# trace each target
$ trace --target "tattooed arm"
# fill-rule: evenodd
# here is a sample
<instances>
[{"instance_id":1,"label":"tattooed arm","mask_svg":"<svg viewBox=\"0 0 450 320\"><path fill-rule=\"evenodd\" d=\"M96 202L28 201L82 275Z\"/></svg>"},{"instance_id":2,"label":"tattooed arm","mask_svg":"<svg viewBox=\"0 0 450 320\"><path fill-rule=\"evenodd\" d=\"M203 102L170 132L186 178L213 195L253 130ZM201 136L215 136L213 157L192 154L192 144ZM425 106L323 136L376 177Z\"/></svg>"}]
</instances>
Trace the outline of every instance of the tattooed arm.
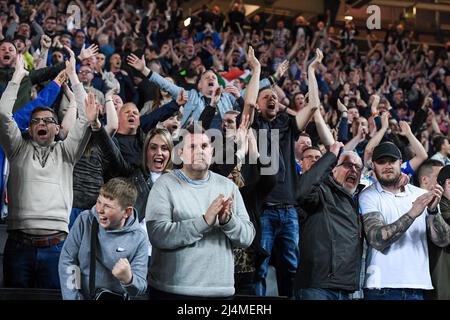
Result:
<instances>
[{"instance_id":1,"label":"tattooed arm","mask_svg":"<svg viewBox=\"0 0 450 320\"><path fill-rule=\"evenodd\" d=\"M366 238L370 245L379 251L383 251L400 238L408 229L417 217L424 213L427 206L432 200L434 196L433 192L428 192L418 197L414 202L411 209L397 220L390 224L387 225L381 213L374 210L375 206L371 202L370 195L364 194L364 191L360 197L360 205L363 213L366 212L362 217Z\"/></svg>"},{"instance_id":2,"label":"tattooed arm","mask_svg":"<svg viewBox=\"0 0 450 320\"><path fill-rule=\"evenodd\" d=\"M384 218L380 212L372 212L363 215L362 218L367 241L373 247L379 251L383 251L393 243L399 239L408 229L415 220L407 213L402 216L396 221L390 224L386 224Z\"/></svg>"},{"instance_id":3,"label":"tattooed arm","mask_svg":"<svg viewBox=\"0 0 450 320\"><path fill-rule=\"evenodd\" d=\"M445 247L450 244L450 226L446 223L441 214L437 214L433 215L429 215L427 218L427 232L430 239L434 244L440 247Z\"/></svg>"},{"instance_id":4,"label":"tattooed arm","mask_svg":"<svg viewBox=\"0 0 450 320\"><path fill-rule=\"evenodd\" d=\"M439 209L438 204L441 200L444 190L441 185L436 184L431 192L433 197L431 202L428 207L432 211L437 211L437 214L431 214L426 218L427 226L427 232L430 239L434 244L440 247L446 247L450 242L450 226L446 222L442 216Z\"/></svg>"}]
</instances>

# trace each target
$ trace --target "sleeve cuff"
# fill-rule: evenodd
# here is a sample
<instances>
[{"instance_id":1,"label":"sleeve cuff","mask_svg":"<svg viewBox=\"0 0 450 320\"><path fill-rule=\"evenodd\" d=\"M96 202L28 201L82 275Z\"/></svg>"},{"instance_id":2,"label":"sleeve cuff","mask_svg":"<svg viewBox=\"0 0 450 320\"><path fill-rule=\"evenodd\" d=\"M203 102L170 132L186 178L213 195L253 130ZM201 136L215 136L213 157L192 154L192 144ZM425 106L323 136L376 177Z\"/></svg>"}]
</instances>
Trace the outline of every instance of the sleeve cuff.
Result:
<instances>
[{"instance_id":1,"label":"sleeve cuff","mask_svg":"<svg viewBox=\"0 0 450 320\"><path fill-rule=\"evenodd\" d=\"M203 215L201 215L201 216L194 220L193 224L198 233L202 234L211 228L212 226L209 225L205 220Z\"/></svg>"}]
</instances>

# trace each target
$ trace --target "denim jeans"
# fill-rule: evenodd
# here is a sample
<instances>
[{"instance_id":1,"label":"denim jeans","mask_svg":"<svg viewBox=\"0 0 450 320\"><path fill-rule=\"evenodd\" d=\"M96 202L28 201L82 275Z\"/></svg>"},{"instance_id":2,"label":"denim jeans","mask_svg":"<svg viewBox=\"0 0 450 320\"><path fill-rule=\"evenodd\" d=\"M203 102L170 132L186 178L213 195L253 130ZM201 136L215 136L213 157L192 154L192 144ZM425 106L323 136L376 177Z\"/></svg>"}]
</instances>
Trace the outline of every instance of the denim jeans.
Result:
<instances>
[{"instance_id":1,"label":"denim jeans","mask_svg":"<svg viewBox=\"0 0 450 320\"><path fill-rule=\"evenodd\" d=\"M60 255L64 242L61 242L53 246L42 248L32 247L12 239L8 238L5 245L3 265L4 281L5 287L18 288L37 288L60 289L60 284L58 270L58 264Z\"/></svg>"},{"instance_id":2,"label":"denim jeans","mask_svg":"<svg viewBox=\"0 0 450 320\"><path fill-rule=\"evenodd\" d=\"M80 214L80 213L84 211L85 209L76 208L72 208L71 211L70 215L69 226L68 225L69 230L71 229L75 221Z\"/></svg>"},{"instance_id":3,"label":"denim jeans","mask_svg":"<svg viewBox=\"0 0 450 320\"><path fill-rule=\"evenodd\" d=\"M298 300L350 300L351 292L343 290L337 290L317 288L308 288L304 289L299 289L295 291L295 298Z\"/></svg>"},{"instance_id":4,"label":"denim jeans","mask_svg":"<svg viewBox=\"0 0 450 320\"><path fill-rule=\"evenodd\" d=\"M364 289L364 299L367 300L424 300L423 296L424 290L418 289L404 289L398 288L400 289L390 288L384 288L380 289Z\"/></svg>"},{"instance_id":5,"label":"denim jeans","mask_svg":"<svg viewBox=\"0 0 450 320\"><path fill-rule=\"evenodd\" d=\"M279 238L281 252L277 252L281 260L278 272L280 276L279 291L279 295L293 297L293 282L298 263L299 253L299 228L298 215L295 208L279 209L274 209L266 208L263 212L260 218L261 226L261 247L265 249L268 253L271 253L275 238ZM267 257L260 266L257 271L256 284L256 294L259 296L265 296L266 292L266 278L268 271L270 257Z\"/></svg>"}]
</instances>

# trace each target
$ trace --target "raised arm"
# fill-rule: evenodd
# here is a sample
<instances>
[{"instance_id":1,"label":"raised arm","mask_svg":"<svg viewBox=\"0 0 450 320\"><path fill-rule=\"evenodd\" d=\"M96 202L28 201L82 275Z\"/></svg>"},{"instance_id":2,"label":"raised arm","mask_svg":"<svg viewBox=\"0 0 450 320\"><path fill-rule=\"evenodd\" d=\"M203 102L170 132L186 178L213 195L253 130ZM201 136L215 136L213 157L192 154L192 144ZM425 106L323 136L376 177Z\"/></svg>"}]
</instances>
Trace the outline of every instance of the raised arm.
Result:
<instances>
[{"instance_id":1,"label":"raised arm","mask_svg":"<svg viewBox=\"0 0 450 320\"><path fill-rule=\"evenodd\" d=\"M140 72L152 82L153 82L162 90L170 93L173 99L176 99L179 93L182 88L168 81L155 72L152 72L146 65L144 55L139 59L136 55L130 54L127 58L128 64Z\"/></svg>"},{"instance_id":2,"label":"raised arm","mask_svg":"<svg viewBox=\"0 0 450 320\"><path fill-rule=\"evenodd\" d=\"M333 169L336 163L340 148L344 146L341 142L336 142L330 146L330 151L324 154L307 172L303 173L299 180L299 184L297 192L297 200L307 212L314 212L316 207L319 203L320 199L319 200L318 190L320 185L329 175Z\"/></svg>"},{"instance_id":3,"label":"raised arm","mask_svg":"<svg viewBox=\"0 0 450 320\"><path fill-rule=\"evenodd\" d=\"M320 65L323 55L320 49L317 49L315 58L308 68L308 90L309 102L307 106L298 112L296 116L296 120L297 126L299 130L303 130L306 126L313 115L315 119L318 132L321 138L323 143L328 146L334 143L334 140L331 133L325 123L321 116L319 111L320 103L318 86L316 78L315 73L316 68Z\"/></svg>"},{"instance_id":4,"label":"raised arm","mask_svg":"<svg viewBox=\"0 0 450 320\"><path fill-rule=\"evenodd\" d=\"M110 89L105 95L105 104L106 120L107 122L105 126L105 129L108 134L108 135L113 136L116 132L118 128L118 116L113 101L113 94L117 94L118 90L116 89Z\"/></svg>"},{"instance_id":5,"label":"raised arm","mask_svg":"<svg viewBox=\"0 0 450 320\"><path fill-rule=\"evenodd\" d=\"M424 147L417 138L413 134L410 127L406 121L400 121L399 124L401 130L398 134L405 136L408 140L415 155L410 161L410 165L413 170L417 171L420 166L428 157L428 155Z\"/></svg>"},{"instance_id":6,"label":"raised arm","mask_svg":"<svg viewBox=\"0 0 450 320\"><path fill-rule=\"evenodd\" d=\"M69 102L69 106L68 106L65 114L63 119L61 123L61 132L60 134L62 139L64 140L67 136L70 130L74 125L76 121L77 115L77 107L76 100L75 96L67 84L64 84L63 87L64 93L67 98Z\"/></svg>"},{"instance_id":7,"label":"raised arm","mask_svg":"<svg viewBox=\"0 0 450 320\"><path fill-rule=\"evenodd\" d=\"M360 125L358 129L358 133L350 141L345 144L344 149L344 150L349 151L351 151L355 149L357 145L365 140L365 137L367 133L365 127Z\"/></svg>"},{"instance_id":8,"label":"raised arm","mask_svg":"<svg viewBox=\"0 0 450 320\"><path fill-rule=\"evenodd\" d=\"M93 122L97 119L96 114L94 119L93 111L89 104L85 105L86 97L86 92L79 80L75 70L75 65L76 63L73 51L66 47L70 55L70 59L67 63L66 71L72 85L76 101L78 114L78 118L73 128L69 132L66 139L63 142L63 147L70 162L75 163L81 156L89 140L90 136L89 122Z\"/></svg>"},{"instance_id":9,"label":"raised arm","mask_svg":"<svg viewBox=\"0 0 450 320\"><path fill-rule=\"evenodd\" d=\"M51 38L44 34L43 34L40 39L41 51L38 59L35 70L44 68L47 66L48 54L51 44Z\"/></svg>"},{"instance_id":10,"label":"raised arm","mask_svg":"<svg viewBox=\"0 0 450 320\"><path fill-rule=\"evenodd\" d=\"M308 104L310 108L310 112L314 112L314 118L316 125L317 131L322 142L326 146L332 145L335 141L332 134L324 120L320 112L320 102L319 95L318 86L315 74L315 70L318 64L320 64L322 59L323 55L320 49L317 49L315 58L308 68L308 72L309 100ZM301 113L297 116L300 117Z\"/></svg>"},{"instance_id":11,"label":"raised arm","mask_svg":"<svg viewBox=\"0 0 450 320\"><path fill-rule=\"evenodd\" d=\"M146 133L155 127L160 121L164 121L169 118L175 113L179 111L180 107L185 104L188 100L188 96L184 89L181 89L178 95L176 100L173 100L169 102L152 112L145 114L140 117L140 121L142 130Z\"/></svg>"},{"instance_id":12,"label":"raised arm","mask_svg":"<svg viewBox=\"0 0 450 320\"><path fill-rule=\"evenodd\" d=\"M16 62L15 71L9 83L0 100L0 143L9 159L19 147L22 140L22 136L17 124L13 118L12 113L13 107L16 100L21 81L29 73L25 69L22 55L18 55Z\"/></svg>"},{"instance_id":13,"label":"raised arm","mask_svg":"<svg viewBox=\"0 0 450 320\"><path fill-rule=\"evenodd\" d=\"M389 124L389 112L384 112L381 117L381 123L382 123L381 127L375 134L368 142L365 149L364 156L365 165L368 166L372 165L371 164L371 160L374 148L381 142L388 128Z\"/></svg>"},{"instance_id":14,"label":"raised arm","mask_svg":"<svg viewBox=\"0 0 450 320\"><path fill-rule=\"evenodd\" d=\"M252 73L252 75L246 90L245 92L244 105L244 109L242 113L242 117L248 116L250 120L250 126L253 122L254 116L254 110L253 106L256 105L258 95L259 87L259 82L261 71L261 66L259 62L256 58L254 53L254 49L250 46L248 52L247 61Z\"/></svg>"},{"instance_id":15,"label":"raised arm","mask_svg":"<svg viewBox=\"0 0 450 320\"><path fill-rule=\"evenodd\" d=\"M43 89L39 92L36 98L28 103L21 109L14 113L14 118L19 127L20 130L25 130L28 126L30 120L31 114L34 109L39 106L46 106L50 107L56 99L60 91L61 86L66 80L65 71L61 71L56 78L52 81Z\"/></svg>"}]
</instances>

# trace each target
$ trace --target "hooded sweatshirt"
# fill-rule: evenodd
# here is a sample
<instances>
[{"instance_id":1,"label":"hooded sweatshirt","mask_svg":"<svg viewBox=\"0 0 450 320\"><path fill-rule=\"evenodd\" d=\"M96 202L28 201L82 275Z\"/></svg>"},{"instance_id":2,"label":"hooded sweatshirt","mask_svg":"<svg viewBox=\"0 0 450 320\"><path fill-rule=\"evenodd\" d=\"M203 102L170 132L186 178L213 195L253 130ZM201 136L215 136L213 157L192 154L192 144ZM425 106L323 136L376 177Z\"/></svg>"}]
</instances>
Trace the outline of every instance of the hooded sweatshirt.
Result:
<instances>
[{"instance_id":1,"label":"hooded sweatshirt","mask_svg":"<svg viewBox=\"0 0 450 320\"><path fill-rule=\"evenodd\" d=\"M47 146L41 146L32 140L22 138L21 132L12 115L13 106L19 91L19 85L11 81L0 99L0 143L10 164L10 172L8 183L9 206L8 211L8 230L39 229L57 230L67 232L73 196L73 167L80 158L89 139L91 131L84 110L84 99L87 95L80 83L73 86L79 116L75 124L64 141L53 142Z\"/></svg>"},{"instance_id":2,"label":"hooded sweatshirt","mask_svg":"<svg viewBox=\"0 0 450 320\"><path fill-rule=\"evenodd\" d=\"M128 217L123 227L115 230L107 230L99 225L96 259L96 275L95 280L96 288L105 288L118 293L127 293L131 296L136 296L145 292L147 285L147 235L139 224L136 211ZM91 210L83 211L76 220L64 244L59 261L59 274L63 299L68 300L75 300L90 299L89 290L90 258L91 228L93 219L98 219L98 214L94 206ZM127 258L130 264L133 276L130 284L124 285L112 275L112 269L120 258Z\"/></svg>"}]
</instances>

